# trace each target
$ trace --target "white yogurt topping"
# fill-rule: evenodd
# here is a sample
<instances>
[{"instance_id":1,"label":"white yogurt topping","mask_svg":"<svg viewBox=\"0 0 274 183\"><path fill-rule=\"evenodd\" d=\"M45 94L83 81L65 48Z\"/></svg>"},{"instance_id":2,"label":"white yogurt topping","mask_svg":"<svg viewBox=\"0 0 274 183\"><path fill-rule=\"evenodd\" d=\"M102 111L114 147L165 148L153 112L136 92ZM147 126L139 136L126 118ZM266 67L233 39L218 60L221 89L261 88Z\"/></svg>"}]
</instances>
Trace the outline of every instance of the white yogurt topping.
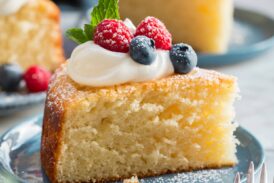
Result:
<instances>
[{"instance_id":1,"label":"white yogurt topping","mask_svg":"<svg viewBox=\"0 0 274 183\"><path fill-rule=\"evenodd\" d=\"M143 65L136 62L130 57L129 53L125 53L115 52L107 50L96 44L92 40L76 47L73 52L68 62L68 75L76 82L80 84L96 87L109 86L132 82L141 82L145 81L154 80L165 77L174 73L174 69L169 57L169 52L162 50L156 50L157 56L153 63L150 65Z\"/></svg>"},{"instance_id":2,"label":"white yogurt topping","mask_svg":"<svg viewBox=\"0 0 274 183\"><path fill-rule=\"evenodd\" d=\"M22 6L26 4L28 0L0 0L0 15L9 15L17 12Z\"/></svg>"},{"instance_id":3,"label":"white yogurt topping","mask_svg":"<svg viewBox=\"0 0 274 183\"><path fill-rule=\"evenodd\" d=\"M136 27L130 19L126 18L124 21L124 23L128 28L130 32L134 35L134 34L136 31Z\"/></svg>"}]
</instances>

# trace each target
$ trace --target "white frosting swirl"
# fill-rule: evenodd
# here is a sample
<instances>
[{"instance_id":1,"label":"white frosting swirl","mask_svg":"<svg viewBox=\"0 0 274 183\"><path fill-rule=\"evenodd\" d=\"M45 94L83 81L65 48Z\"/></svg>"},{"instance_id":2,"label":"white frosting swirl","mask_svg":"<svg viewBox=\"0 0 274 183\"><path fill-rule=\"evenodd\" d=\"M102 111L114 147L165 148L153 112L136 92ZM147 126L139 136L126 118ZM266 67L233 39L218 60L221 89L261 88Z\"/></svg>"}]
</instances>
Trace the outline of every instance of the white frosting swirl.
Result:
<instances>
[{"instance_id":1,"label":"white frosting swirl","mask_svg":"<svg viewBox=\"0 0 274 183\"><path fill-rule=\"evenodd\" d=\"M17 12L22 6L26 4L28 0L0 0L0 15L9 15Z\"/></svg>"},{"instance_id":2,"label":"white frosting swirl","mask_svg":"<svg viewBox=\"0 0 274 183\"><path fill-rule=\"evenodd\" d=\"M154 80L165 77L174 73L174 69L169 57L169 52L162 50L156 50L157 56L153 63L150 65L143 65L136 62L132 59L128 53L123 53L110 51L103 48L96 44L92 40L76 47L73 52L71 57L68 62L68 75L76 82L80 84L96 87L109 86L121 84L131 82L140 82L145 81Z\"/></svg>"}]
</instances>

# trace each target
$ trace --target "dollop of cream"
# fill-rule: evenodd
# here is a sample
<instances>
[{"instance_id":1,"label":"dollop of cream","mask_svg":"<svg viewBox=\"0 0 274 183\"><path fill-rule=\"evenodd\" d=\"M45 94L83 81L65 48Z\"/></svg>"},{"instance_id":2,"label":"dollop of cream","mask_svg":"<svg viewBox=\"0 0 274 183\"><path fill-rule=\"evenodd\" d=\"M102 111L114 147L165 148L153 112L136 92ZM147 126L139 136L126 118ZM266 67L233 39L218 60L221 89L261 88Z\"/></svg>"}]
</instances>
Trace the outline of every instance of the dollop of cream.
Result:
<instances>
[{"instance_id":1,"label":"dollop of cream","mask_svg":"<svg viewBox=\"0 0 274 183\"><path fill-rule=\"evenodd\" d=\"M22 6L26 4L28 0L0 0L0 15L9 15L17 12Z\"/></svg>"},{"instance_id":2,"label":"dollop of cream","mask_svg":"<svg viewBox=\"0 0 274 183\"><path fill-rule=\"evenodd\" d=\"M131 35L134 35L136 31L136 27L130 19L126 18L124 21L124 24L128 27L129 31L133 34Z\"/></svg>"},{"instance_id":3,"label":"dollop of cream","mask_svg":"<svg viewBox=\"0 0 274 183\"><path fill-rule=\"evenodd\" d=\"M76 47L73 52L68 62L67 71L72 80L80 84L94 87L98 87L109 86L132 82L140 82L154 80L159 79L165 77L174 73L174 69L169 57L169 52L164 50L156 50L157 56L153 63L150 65L143 65L136 62L132 59L128 53L113 52L103 48L92 41L90 41Z\"/></svg>"}]
</instances>

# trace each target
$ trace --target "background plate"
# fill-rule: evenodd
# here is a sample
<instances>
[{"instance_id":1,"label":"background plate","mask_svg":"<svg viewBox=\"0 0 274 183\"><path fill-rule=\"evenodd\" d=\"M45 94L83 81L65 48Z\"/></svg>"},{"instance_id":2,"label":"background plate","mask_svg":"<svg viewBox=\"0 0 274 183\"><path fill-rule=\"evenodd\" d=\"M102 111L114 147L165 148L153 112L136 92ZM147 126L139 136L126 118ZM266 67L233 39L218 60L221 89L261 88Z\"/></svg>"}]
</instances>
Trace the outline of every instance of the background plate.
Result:
<instances>
[{"instance_id":1,"label":"background plate","mask_svg":"<svg viewBox=\"0 0 274 183\"><path fill-rule=\"evenodd\" d=\"M26 182L45 183L49 181L43 173L40 163L40 144L41 132L42 116L40 116L27 121L13 128L4 134L0 139L0 182L10 183L11 182ZM171 174L143 179L140 182L149 183L156 182L154 183L181 182L179 183L190 182L200 183L207 182L215 183L224 182L232 182L237 171L241 172L242 176L245 177L243 173L247 171L250 160L254 162L256 173L261 168L264 158L264 154L260 143L248 132L239 126L235 134L240 142L240 144L237 148L237 156L239 160L239 164L233 168L215 169L205 170L185 173Z\"/></svg>"},{"instance_id":2,"label":"background plate","mask_svg":"<svg viewBox=\"0 0 274 183\"><path fill-rule=\"evenodd\" d=\"M46 97L46 93L45 92L35 93L11 93L0 92L0 116L5 116L21 110L27 107L40 103L44 101Z\"/></svg>"},{"instance_id":3,"label":"background plate","mask_svg":"<svg viewBox=\"0 0 274 183\"><path fill-rule=\"evenodd\" d=\"M240 9L236 8L234 16L234 24L233 28L232 35L228 51L223 54L199 54L199 61L198 65L202 67L217 66L235 63L248 60L248 59L258 55L271 48L274 46L274 20L266 16L259 13L248 10Z\"/></svg>"}]
</instances>

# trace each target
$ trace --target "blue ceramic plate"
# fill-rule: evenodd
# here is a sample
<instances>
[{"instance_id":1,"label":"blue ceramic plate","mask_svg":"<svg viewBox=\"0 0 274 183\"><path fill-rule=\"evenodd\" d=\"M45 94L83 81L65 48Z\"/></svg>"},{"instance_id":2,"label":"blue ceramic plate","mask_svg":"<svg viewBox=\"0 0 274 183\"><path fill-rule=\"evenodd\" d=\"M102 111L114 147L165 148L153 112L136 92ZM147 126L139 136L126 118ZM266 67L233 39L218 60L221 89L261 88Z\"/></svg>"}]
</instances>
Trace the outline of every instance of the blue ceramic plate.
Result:
<instances>
[{"instance_id":1,"label":"blue ceramic plate","mask_svg":"<svg viewBox=\"0 0 274 183\"><path fill-rule=\"evenodd\" d=\"M0 116L5 116L21 110L27 107L29 107L36 104L44 101L46 97L46 93L44 92L30 94L28 93L9 93L1 92L0 90Z\"/></svg>"},{"instance_id":2,"label":"blue ceramic plate","mask_svg":"<svg viewBox=\"0 0 274 183\"><path fill-rule=\"evenodd\" d=\"M236 8L234 16L234 24L231 38L229 48L227 52L223 54L199 54L199 66L203 67L216 66L231 64L243 61L247 61L248 59L258 55L271 48L274 47L274 20L262 14L247 10L240 9Z\"/></svg>"},{"instance_id":3,"label":"blue ceramic plate","mask_svg":"<svg viewBox=\"0 0 274 183\"><path fill-rule=\"evenodd\" d=\"M36 183L49 182L43 172L40 165L40 147L41 129L42 117L40 116L27 121L13 128L4 134L0 139L0 182L10 183L11 182L34 182ZM254 162L256 173L261 168L264 158L263 150L257 139L251 134L242 128L240 126L235 133L236 136L240 142L240 144L237 148L237 156L239 160L238 165L232 168L214 169L198 171L186 173L171 174L143 179L140 182L147 183L179 182L182 183L187 182L198 183L209 182L214 183L225 182L232 183L236 172L241 172L243 178L245 178L244 173L247 171L250 160Z\"/></svg>"}]
</instances>

